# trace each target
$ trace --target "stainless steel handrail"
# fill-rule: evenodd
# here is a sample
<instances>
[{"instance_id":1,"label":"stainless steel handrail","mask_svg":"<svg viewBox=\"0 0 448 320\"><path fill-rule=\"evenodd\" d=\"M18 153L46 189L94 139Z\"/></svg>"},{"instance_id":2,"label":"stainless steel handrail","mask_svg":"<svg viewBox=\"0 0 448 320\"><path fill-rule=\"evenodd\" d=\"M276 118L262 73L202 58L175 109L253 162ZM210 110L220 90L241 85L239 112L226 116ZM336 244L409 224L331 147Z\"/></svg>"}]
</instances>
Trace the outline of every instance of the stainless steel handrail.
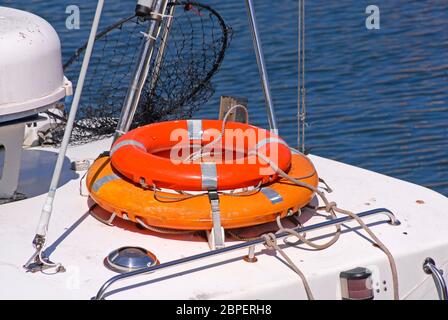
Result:
<instances>
[{"instance_id":1,"label":"stainless steel handrail","mask_svg":"<svg viewBox=\"0 0 448 320\"><path fill-rule=\"evenodd\" d=\"M252 247L258 244L262 244L265 240L262 238L241 243L235 245L198 254L170 261L157 265L114 276L104 283L94 298L96 300L101 300L103 299L107 289L113 284L119 281L136 276L179 265L200 260L206 258L239 250ZM343 217L329 220L309 226L297 227L294 230L300 233L332 226L340 225L353 219L349 216ZM389 224L394 225L400 225L399 221L391 211L385 208L379 208L356 214L360 218L378 214L385 214L389 219ZM275 238L280 239L291 235L287 232L277 233Z\"/></svg>"},{"instance_id":2,"label":"stainless steel handrail","mask_svg":"<svg viewBox=\"0 0 448 320\"><path fill-rule=\"evenodd\" d=\"M440 299L441 300L447 301L448 299L448 290L446 282L443 276L443 272L442 270L437 268L435 262L432 258L429 257L424 260L423 269L426 274L432 274L433 277L436 284L436 287L438 291Z\"/></svg>"}]
</instances>

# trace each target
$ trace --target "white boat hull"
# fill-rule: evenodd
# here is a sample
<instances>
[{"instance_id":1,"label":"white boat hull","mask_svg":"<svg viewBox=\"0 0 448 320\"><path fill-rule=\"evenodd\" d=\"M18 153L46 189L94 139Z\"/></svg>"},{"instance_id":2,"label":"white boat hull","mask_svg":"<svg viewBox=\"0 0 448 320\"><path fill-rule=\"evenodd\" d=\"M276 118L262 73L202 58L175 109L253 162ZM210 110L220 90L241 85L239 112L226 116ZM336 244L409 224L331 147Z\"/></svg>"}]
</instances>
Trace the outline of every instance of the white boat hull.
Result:
<instances>
[{"instance_id":1,"label":"white boat hull","mask_svg":"<svg viewBox=\"0 0 448 320\"><path fill-rule=\"evenodd\" d=\"M208 251L209 247L205 239L197 235L169 237L141 230L124 221L113 227L101 223L88 214L88 198L79 194L80 181L84 172L76 173L70 169L70 160L93 159L110 146L110 140L104 140L69 149L56 199L49 234L47 251L52 261L61 262L68 271L52 275L26 273L22 266L33 253L31 244L49 183L57 150L38 147L24 150L22 160L22 173L18 191L28 194L28 199L0 206L0 280L2 284L0 299L91 299L105 281L116 274L103 266L103 260L113 249L130 245L143 247L156 254L161 263ZM393 254L398 268L399 290L400 299L438 299L438 293L432 276L423 272L423 263L426 257L432 257L444 272L448 275L448 199L440 194L420 186L376 173L316 156L310 156L319 174L335 190L328 196L341 207L360 212L382 207L391 210L402 223L398 226L389 225L385 216L378 215L366 218L366 222ZM130 279L113 286L106 295L106 299L307 299L306 293L299 277L277 256L261 245L256 248L257 263L247 263L242 258L248 252L238 251ZM305 250L303 245L285 247L285 251L304 273L316 299L341 299L340 272L357 267L366 267L372 271L375 299L393 299L391 271L386 255L372 244L365 233L353 220L342 226L343 233L337 243L323 251ZM334 231L333 227L307 233L309 239L329 239ZM305 225L324 221L322 217L314 216Z\"/></svg>"}]
</instances>

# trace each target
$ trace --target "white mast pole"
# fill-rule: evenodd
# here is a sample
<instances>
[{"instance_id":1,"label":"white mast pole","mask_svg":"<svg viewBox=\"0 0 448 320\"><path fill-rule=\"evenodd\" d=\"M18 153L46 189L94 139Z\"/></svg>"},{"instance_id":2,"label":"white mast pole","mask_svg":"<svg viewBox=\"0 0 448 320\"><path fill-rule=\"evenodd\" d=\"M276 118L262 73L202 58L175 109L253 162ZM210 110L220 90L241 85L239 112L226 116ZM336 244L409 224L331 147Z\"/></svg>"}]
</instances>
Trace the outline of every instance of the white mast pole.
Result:
<instances>
[{"instance_id":1,"label":"white mast pole","mask_svg":"<svg viewBox=\"0 0 448 320\"><path fill-rule=\"evenodd\" d=\"M88 42L76 88L74 96L61 145L52 178L50 186L41 214L40 220L37 229L33 244L37 251L33 258L36 258L35 263L42 265L41 254L46 241L46 237L49 223L53 209L53 204L61 173L63 164L73 127L82 92L84 83L90 60L100 19L104 4L104 0L98 0L96 11L92 25ZM28 269L31 261L24 267Z\"/></svg>"}]
</instances>

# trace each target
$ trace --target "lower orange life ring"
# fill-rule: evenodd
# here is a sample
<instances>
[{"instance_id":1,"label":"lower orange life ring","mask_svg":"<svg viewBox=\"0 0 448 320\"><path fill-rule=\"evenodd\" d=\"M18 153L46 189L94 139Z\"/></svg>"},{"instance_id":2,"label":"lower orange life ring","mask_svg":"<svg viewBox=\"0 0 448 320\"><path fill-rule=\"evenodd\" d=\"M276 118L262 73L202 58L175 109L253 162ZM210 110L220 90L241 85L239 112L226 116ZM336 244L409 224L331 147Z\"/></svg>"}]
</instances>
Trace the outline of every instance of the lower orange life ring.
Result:
<instances>
[{"instance_id":1,"label":"lower orange life ring","mask_svg":"<svg viewBox=\"0 0 448 320\"><path fill-rule=\"evenodd\" d=\"M155 186L176 190L200 191L205 190L228 190L264 184L275 180L278 176L269 166L250 151L255 151L264 154L277 166L285 172L289 169L291 161L291 152L287 144L275 134L261 128L237 122L225 122L225 134L221 135L223 123L221 120L180 120L156 123L140 127L129 132L120 137L114 144L111 150L112 165L120 173L134 182L144 186ZM208 157L213 159L194 162L185 161L186 157L183 153L192 153L194 148L206 147L210 144L211 151ZM211 144L212 141L220 143ZM229 154L230 161L226 158Z\"/></svg>"},{"instance_id":2,"label":"lower orange life ring","mask_svg":"<svg viewBox=\"0 0 448 320\"><path fill-rule=\"evenodd\" d=\"M208 195L203 193L193 197L177 195L170 193L144 189L124 177L113 168L109 157L100 157L93 164L88 172L86 181L91 198L101 207L107 211L113 212L122 218L136 222L141 221L148 225L163 228L187 230L211 230L213 226L211 209ZM274 182L264 185L249 195L238 196L227 193L220 193L219 200L222 227L229 229L251 226L273 221L279 216L284 217L301 208L310 202L314 194L311 190L297 185L283 178L279 178ZM317 188L318 176L314 167L310 160L305 155L292 155L291 167L287 174Z\"/></svg>"}]
</instances>

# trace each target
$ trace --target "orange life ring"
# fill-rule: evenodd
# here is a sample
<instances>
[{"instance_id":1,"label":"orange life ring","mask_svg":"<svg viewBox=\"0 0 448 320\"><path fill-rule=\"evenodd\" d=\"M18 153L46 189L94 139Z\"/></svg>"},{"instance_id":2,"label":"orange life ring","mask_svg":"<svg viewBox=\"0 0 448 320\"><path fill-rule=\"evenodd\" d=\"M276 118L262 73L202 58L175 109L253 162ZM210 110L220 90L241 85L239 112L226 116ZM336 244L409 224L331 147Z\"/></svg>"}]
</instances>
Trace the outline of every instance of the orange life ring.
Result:
<instances>
[{"instance_id":1,"label":"orange life ring","mask_svg":"<svg viewBox=\"0 0 448 320\"><path fill-rule=\"evenodd\" d=\"M208 195L203 193L193 197L177 195L164 192L155 194L153 190L146 190L120 175L111 165L110 157L101 157L96 160L88 171L86 182L91 198L101 207L107 211L116 213L119 217L136 222L140 220L149 225L164 228L187 230L211 230L213 226L211 209ZM219 203L222 227L228 229L251 226L274 221L278 215L284 217L296 211L310 202L314 193L306 188L298 186L280 177L274 182L263 186L249 195L239 196L223 193L219 194ZM314 167L310 160L305 155L292 155L291 167L288 174L317 188L318 176Z\"/></svg>"},{"instance_id":2,"label":"orange life ring","mask_svg":"<svg viewBox=\"0 0 448 320\"><path fill-rule=\"evenodd\" d=\"M162 122L148 125L133 130L125 134L116 141L111 150L112 166L126 177L139 184L150 186L154 184L159 187L177 190L199 191L204 190L228 190L264 184L276 179L277 175L270 166L249 152L255 150L268 156L271 161L284 171L289 169L291 161L291 153L286 143L276 135L266 130L253 126L237 122L226 122L225 127L225 134L219 137L224 123L220 120L182 120ZM210 157L214 159L206 161L188 162L184 161L186 156L179 153L191 153L195 147L206 145L215 140L220 143L211 147ZM229 155L230 150L230 160L224 157ZM173 154L177 159L173 160Z\"/></svg>"}]
</instances>

